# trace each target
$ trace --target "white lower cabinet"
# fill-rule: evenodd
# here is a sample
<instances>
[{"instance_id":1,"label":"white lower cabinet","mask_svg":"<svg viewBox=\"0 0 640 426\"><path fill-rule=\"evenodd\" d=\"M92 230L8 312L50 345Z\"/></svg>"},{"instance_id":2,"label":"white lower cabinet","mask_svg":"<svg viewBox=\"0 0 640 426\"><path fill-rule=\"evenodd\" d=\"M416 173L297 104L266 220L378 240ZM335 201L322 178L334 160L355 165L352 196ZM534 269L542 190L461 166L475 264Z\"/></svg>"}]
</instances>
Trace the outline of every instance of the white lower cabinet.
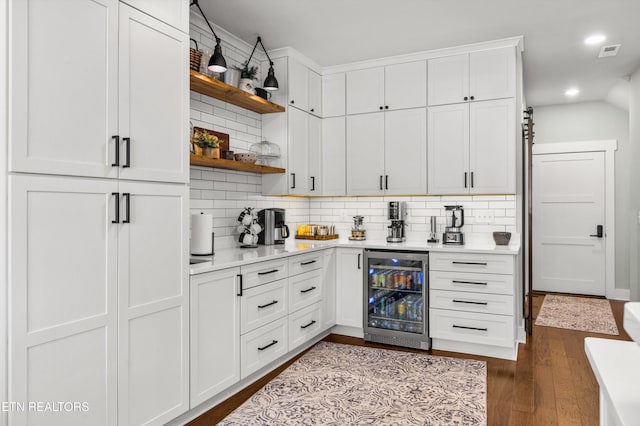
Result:
<instances>
[{"instance_id":1,"label":"white lower cabinet","mask_svg":"<svg viewBox=\"0 0 640 426\"><path fill-rule=\"evenodd\" d=\"M289 294L290 312L294 312L308 305L322 300L323 287L322 274L322 270L318 270L306 273L295 276L289 278L289 286L290 290Z\"/></svg>"},{"instance_id":2,"label":"white lower cabinet","mask_svg":"<svg viewBox=\"0 0 640 426\"><path fill-rule=\"evenodd\" d=\"M321 302L318 302L289 315L289 346L290 350L294 349L312 338L322 331L323 323L322 313L323 309Z\"/></svg>"},{"instance_id":3,"label":"white lower cabinet","mask_svg":"<svg viewBox=\"0 0 640 426\"><path fill-rule=\"evenodd\" d=\"M241 333L243 334L253 330L269 322L287 315L288 309L288 299L287 294L288 290L287 279L283 279L267 284L254 287L243 291L241 299Z\"/></svg>"},{"instance_id":4,"label":"white lower cabinet","mask_svg":"<svg viewBox=\"0 0 640 426\"><path fill-rule=\"evenodd\" d=\"M337 278L336 283L336 324L363 329L363 263L363 249L337 248L336 255Z\"/></svg>"},{"instance_id":5,"label":"white lower cabinet","mask_svg":"<svg viewBox=\"0 0 640 426\"><path fill-rule=\"evenodd\" d=\"M336 249L330 249L324 250L324 265L322 278L324 287L323 302L323 330L331 329L336 323Z\"/></svg>"},{"instance_id":6,"label":"white lower cabinet","mask_svg":"<svg viewBox=\"0 0 640 426\"><path fill-rule=\"evenodd\" d=\"M286 316L241 336L241 379L246 377L288 352L288 322Z\"/></svg>"}]
</instances>

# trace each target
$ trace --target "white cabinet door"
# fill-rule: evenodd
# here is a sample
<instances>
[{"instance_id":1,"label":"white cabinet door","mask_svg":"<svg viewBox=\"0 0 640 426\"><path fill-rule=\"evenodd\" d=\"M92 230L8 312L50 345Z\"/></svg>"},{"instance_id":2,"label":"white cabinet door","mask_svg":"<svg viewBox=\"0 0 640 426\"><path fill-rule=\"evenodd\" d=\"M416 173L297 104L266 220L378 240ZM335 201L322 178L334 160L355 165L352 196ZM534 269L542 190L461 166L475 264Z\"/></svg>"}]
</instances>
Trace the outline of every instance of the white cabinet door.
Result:
<instances>
[{"instance_id":1,"label":"white cabinet door","mask_svg":"<svg viewBox=\"0 0 640 426\"><path fill-rule=\"evenodd\" d=\"M336 252L337 279L336 288L337 301L336 306L336 324L339 325L363 328L363 253L361 249L342 248L338 248Z\"/></svg>"},{"instance_id":2,"label":"white cabinet door","mask_svg":"<svg viewBox=\"0 0 640 426\"><path fill-rule=\"evenodd\" d=\"M117 239L118 225L110 223L115 217L115 198L111 194L118 191L116 181L44 176L15 175L9 177L10 201L10 300L9 383L9 394L13 401L79 401L88 403L90 410L83 412L26 412L9 411L9 425L39 424L56 425L112 425L117 423Z\"/></svg>"},{"instance_id":3,"label":"white cabinet door","mask_svg":"<svg viewBox=\"0 0 640 426\"><path fill-rule=\"evenodd\" d=\"M338 74L323 75L321 84L322 86L322 117L333 117L345 115L346 91L345 73L336 73Z\"/></svg>"},{"instance_id":4,"label":"white cabinet door","mask_svg":"<svg viewBox=\"0 0 640 426\"><path fill-rule=\"evenodd\" d=\"M190 363L191 380L190 407L192 408L223 391L240 380L240 299L237 295L239 288L238 277L240 268L230 268L191 277L191 340Z\"/></svg>"},{"instance_id":5,"label":"white cabinet door","mask_svg":"<svg viewBox=\"0 0 640 426\"><path fill-rule=\"evenodd\" d=\"M462 54L432 59L428 60L428 102L429 106L465 102L469 100L469 54Z\"/></svg>"},{"instance_id":6,"label":"white cabinet door","mask_svg":"<svg viewBox=\"0 0 640 426\"><path fill-rule=\"evenodd\" d=\"M470 165L471 179L470 183L471 193L482 194L508 194L515 193L516 130L515 126L516 118L514 97L500 100L476 102L469 105L470 110Z\"/></svg>"},{"instance_id":7,"label":"white cabinet door","mask_svg":"<svg viewBox=\"0 0 640 426\"><path fill-rule=\"evenodd\" d=\"M385 113L385 194L425 194L427 190L427 115L426 108L417 108L397 111L390 111Z\"/></svg>"},{"instance_id":8,"label":"white cabinet door","mask_svg":"<svg viewBox=\"0 0 640 426\"><path fill-rule=\"evenodd\" d=\"M289 108L287 113L288 115L288 168L287 172L289 177L289 194L294 195L307 195L309 185L308 160L309 146L308 148L309 124L309 116L306 112L293 108Z\"/></svg>"},{"instance_id":9,"label":"white cabinet door","mask_svg":"<svg viewBox=\"0 0 640 426\"><path fill-rule=\"evenodd\" d=\"M345 117L334 117L322 119L322 154L321 167L322 165L321 181L322 195L327 196L340 196L346 194L346 138Z\"/></svg>"},{"instance_id":10,"label":"white cabinet door","mask_svg":"<svg viewBox=\"0 0 640 426\"><path fill-rule=\"evenodd\" d=\"M118 398L119 424L163 424L189 409L189 302L188 279L188 187L181 185L149 183L120 182L121 206L118 247L118 317Z\"/></svg>"},{"instance_id":11,"label":"white cabinet door","mask_svg":"<svg viewBox=\"0 0 640 426\"><path fill-rule=\"evenodd\" d=\"M312 70L308 70L308 111L315 116L322 117L322 81L321 76Z\"/></svg>"},{"instance_id":12,"label":"white cabinet door","mask_svg":"<svg viewBox=\"0 0 640 426\"><path fill-rule=\"evenodd\" d=\"M515 97L516 87L516 55L513 47L474 52L469 55L469 95L473 96L472 100L478 101L504 98Z\"/></svg>"},{"instance_id":13,"label":"white cabinet door","mask_svg":"<svg viewBox=\"0 0 640 426\"><path fill-rule=\"evenodd\" d=\"M336 324L336 249L326 249L323 254L324 266L322 270L323 288L323 325L320 329L325 330L330 328Z\"/></svg>"},{"instance_id":14,"label":"white cabinet door","mask_svg":"<svg viewBox=\"0 0 640 426\"><path fill-rule=\"evenodd\" d=\"M384 85L385 81L383 67L353 71L346 73L346 94L347 114L355 114L379 111L384 109L385 93Z\"/></svg>"},{"instance_id":15,"label":"white cabinet door","mask_svg":"<svg viewBox=\"0 0 640 426\"><path fill-rule=\"evenodd\" d=\"M154 17L155 18L168 24L180 30L185 33L189 34L189 0L124 0L123 2Z\"/></svg>"},{"instance_id":16,"label":"white cabinet door","mask_svg":"<svg viewBox=\"0 0 640 426\"><path fill-rule=\"evenodd\" d=\"M308 73L308 68L292 57L288 57L288 83L289 97L288 104L303 111L308 111L309 105L308 90L309 86Z\"/></svg>"},{"instance_id":17,"label":"white cabinet door","mask_svg":"<svg viewBox=\"0 0 640 426\"><path fill-rule=\"evenodd\" d=\"M384 167L384 113L366 114L347 116L347 195L375 195L383 193Z\"/></svg>"},{"instance_id":18,"label":"white cabinet door","mask_svg":"<svg viewBox=\"0 0 640 426\"><path fill-rule=\"evenodd\" d=\"M425 60L421 61L385 66L385 109L392 110L411 108L423 107L427 105L427 65Z\"/></svg>"},{"instance_id":19,"label":"white cabinet door","mask_svg":"<svg viewBox=\"0 0 640 426\"><path fill-rule=\"evenodd\" d=\"M119 90L119 127L122 140L120 152L120 178L127 179L172 182L188 182L189 176L188 124L189 120L189 75L188 70L189 36L128 6L120 4Z\"/></svg>"},{"instance_id":20,"label":"white cabinet door","mask_svg":"<svg viewBox=\"0 0 640 426\"><path fill-rule=\"evenodd\" d=\"M440 194L465 194L469 192L469 105L465 103L432 107L428 107L428 193L433 195Z\"/></svg>"},{"instance_id":21,"label":"white cabinet door","mask_svg":"<svg viewBox=\"0 0 640 426\"><path fill-rule=\"evenodd\" d=\"M308 138L308 146L309 148L308 155L309 190L308 195L323 195L322 182L322 120L316 116L310 115L308 117L308 129L309 133Z\"/></svg>"},{"instance_id":22,"label":"white cabinet door","mask_svg":"<svg viewBox=\"0 0 640 426\"><path fill-rule=\"evenodd\" d=\"M118 168L111 166L115 159L115 141L111 137L118 134L117 110L118 94L118 0L18 1L11 1L11 96L8 104L12 111L9 153L9 170L13 171L98 177L118 177Z\"/></svg>"}]
</instances>

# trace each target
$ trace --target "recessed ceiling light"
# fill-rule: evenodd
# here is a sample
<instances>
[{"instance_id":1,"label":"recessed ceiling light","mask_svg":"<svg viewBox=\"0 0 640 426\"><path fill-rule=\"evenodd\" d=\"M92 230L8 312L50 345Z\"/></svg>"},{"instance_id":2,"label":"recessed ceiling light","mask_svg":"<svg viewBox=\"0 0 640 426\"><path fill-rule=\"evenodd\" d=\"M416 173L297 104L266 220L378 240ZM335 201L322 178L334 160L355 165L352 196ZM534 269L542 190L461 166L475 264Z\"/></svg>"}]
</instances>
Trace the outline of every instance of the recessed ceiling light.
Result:
<instances>
[{"instance_id":1,"label":"recessed ceiling light","mask_svg":"<svg viewBox=\"0 0 640 426\"><path fill-rule=\"evenodd\" d=\"M577 96L580 92L580 90L576 88L571 88L567 90L566 89L565 94L566 96L573 97Z\"/></svg>"},{"instance_id":2,"label":"recessed ceiling light","mask_svg":"<svg viewBox=\"0 0 640 426\"><path fill-rule=\"evenodd\" d=\"M584 41L584 43L589 45L593 45L601 43L606 40L606 36L605 36L601 34L596 34L598 35L594 35L587 37Z\"/></svg>"}]
</instances>

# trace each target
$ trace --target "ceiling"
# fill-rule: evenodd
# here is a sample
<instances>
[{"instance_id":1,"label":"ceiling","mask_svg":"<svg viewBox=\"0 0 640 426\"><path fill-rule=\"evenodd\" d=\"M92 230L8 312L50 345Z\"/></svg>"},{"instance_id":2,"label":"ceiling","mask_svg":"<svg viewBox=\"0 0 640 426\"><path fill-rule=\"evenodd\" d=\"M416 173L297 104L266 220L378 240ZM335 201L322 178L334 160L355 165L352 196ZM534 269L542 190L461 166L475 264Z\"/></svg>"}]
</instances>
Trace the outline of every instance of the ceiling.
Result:
<instances>
[{"instance_id":1,"label":"ceiling","mask_svg":"<svg viewBox=\"0 0 640 426\"><path fill-rule=\"evenodd\" d=\"M579 101L604 100L610 90L619 80L633 73L640 65L640 0L632 0L327 0L200 0L201 7L213 22L250 44L255 43L256 35L261 35L267 49L292 47L321 66L328 66L415 52L524 35L523 62L526 100L529 105L537 106ZM582 41L595 32L608 36L604 44L623 44L617 57L597 59L600 46L587 46ZM576 98L568 99L563 93L571 86L579 87L581 92Z\"/></svg>"}]
</instances>

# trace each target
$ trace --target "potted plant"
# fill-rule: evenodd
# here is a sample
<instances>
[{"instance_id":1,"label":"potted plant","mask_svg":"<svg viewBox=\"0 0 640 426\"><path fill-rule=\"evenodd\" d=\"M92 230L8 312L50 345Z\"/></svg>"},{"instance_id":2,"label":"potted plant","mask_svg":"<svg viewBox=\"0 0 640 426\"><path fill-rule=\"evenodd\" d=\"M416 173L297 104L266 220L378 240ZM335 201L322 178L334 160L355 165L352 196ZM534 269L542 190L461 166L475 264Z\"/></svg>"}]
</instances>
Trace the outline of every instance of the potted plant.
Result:
<instances>
[{"instance_id":1,"label":"potted plant","mask_svg":"<svg viewBox=\"0 0 640 426\"><path fill-rule=\"evenodd\" d=\"M255 90L253 82L255 79L258 70L257 66L253 66L249 67L247 63L243 69L242 68L240 79L239 88L243 90L252 94L255 94Z\"/></svg>"},{"instance_id":2,"label":"potted plant","mask_svg":"<svg viewBox=\"0 0 640 426\"><path fill-rule=\"evenodd\" d=\"M200 131L196 131L194 134L194 144L199 147L202 151L203 156L216 159L220 158L220 151L219 147L220 141L215 135Z\"/></svg>"}]
</instances>

